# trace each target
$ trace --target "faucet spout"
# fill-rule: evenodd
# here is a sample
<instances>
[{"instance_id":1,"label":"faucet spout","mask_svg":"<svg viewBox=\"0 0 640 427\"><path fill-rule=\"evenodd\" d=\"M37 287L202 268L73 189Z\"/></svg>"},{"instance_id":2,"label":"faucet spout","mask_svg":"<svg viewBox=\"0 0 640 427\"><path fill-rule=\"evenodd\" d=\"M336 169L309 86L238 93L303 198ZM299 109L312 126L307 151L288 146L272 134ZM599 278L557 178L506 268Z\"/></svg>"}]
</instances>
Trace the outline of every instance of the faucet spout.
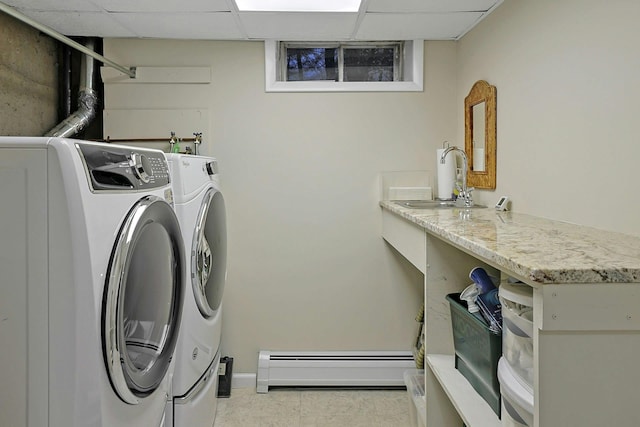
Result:
<instances>
[{"instance_id":1,"label":"faucet spout","mask_svg":"<svg viewBox=\"0 0 640 427\"><path fill-rule=\"evenodd\" d=\"M463 150L455 146L451 146L444 150L441 156L440 161L441 165L445 163L446 156L453 151L460 153L463 161L462 170L462 188L458 197L462 202L464 207L469 207L473 206L473 200L471 194L472 188L467 188L467 178L468 162L466 154Z\"/></svg>"}]
</instances>

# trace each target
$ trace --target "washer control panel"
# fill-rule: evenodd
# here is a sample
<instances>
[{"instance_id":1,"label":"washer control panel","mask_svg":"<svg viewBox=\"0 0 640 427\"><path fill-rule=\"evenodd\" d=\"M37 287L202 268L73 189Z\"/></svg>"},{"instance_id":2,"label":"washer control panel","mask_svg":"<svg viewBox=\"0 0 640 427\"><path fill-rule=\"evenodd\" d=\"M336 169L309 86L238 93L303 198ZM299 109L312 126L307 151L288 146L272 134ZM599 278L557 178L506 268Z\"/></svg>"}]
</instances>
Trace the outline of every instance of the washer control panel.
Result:
<instances>
[{"instance_id":1,"label":"washer control panel","mask_svg":"<svg viewBox=\"0 0 640 427\"><path fill-rule=\"evenodd\" d=\"M78 143L76 145L83 161L89 182L93 191L120 191L143 190L167 186L170 182L169 170L164 154L158 150L152 150L99 143Z\"/></svg>"}]
</instances>

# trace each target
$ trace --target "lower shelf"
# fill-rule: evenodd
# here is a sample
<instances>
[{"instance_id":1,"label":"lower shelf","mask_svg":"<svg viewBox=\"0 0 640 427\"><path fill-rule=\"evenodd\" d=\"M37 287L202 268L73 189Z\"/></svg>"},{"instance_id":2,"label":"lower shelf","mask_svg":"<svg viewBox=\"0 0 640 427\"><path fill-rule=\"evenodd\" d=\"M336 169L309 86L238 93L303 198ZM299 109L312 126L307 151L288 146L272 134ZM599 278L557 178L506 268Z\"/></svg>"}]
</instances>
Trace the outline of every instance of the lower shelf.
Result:
<instances>
[{"instance_id":1,"label":"lower shelf","mask_svg":"<svg viewBox=\"0 0 640 427\"><path fill-rule=\"evenodd\" d=\"M471 427L479 426L486 427L501 427L501 422L488 404L484 400L473 388L466 379L455 368L454 355L427 354L427 363L464 422L466 426Z\"/></svg>"}]
</instances>

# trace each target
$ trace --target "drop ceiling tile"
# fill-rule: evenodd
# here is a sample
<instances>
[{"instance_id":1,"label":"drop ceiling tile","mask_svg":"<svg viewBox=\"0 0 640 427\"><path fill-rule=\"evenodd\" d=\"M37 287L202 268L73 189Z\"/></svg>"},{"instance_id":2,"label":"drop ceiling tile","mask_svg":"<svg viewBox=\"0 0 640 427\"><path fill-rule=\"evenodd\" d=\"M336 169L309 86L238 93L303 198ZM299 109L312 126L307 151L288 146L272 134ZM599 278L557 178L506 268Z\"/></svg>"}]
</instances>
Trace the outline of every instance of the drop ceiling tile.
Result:
<instances>
[{"instance_id":1,"label":"drop ceiling tile","mask_svg":"<svg viewBox=\"0 0 640 427\"><path fill-rule=\"evenodd\" d=\"M249 38L260 39L298 40L302 41L311 40L342 40L350 38L357 20L357 13L280 13L258 12L240 12L239 16Z\"/></svg>"},{"instance_id":2,"label":"drop ceiling tile","mask_svg":"<svg viewBox=\"0 0 640 427\"><path fill-rule=\"evenodd\" d=\"M119 37L136 37L134 33L111 18L108 14L101 12L71 12L49 11L24 11L24 14L41 23L67 36Z\"/></svg>"},{"instance_id":3,"label":"drop ceiling tile","mask_svg":"<svg viewBox=\"0 0 640 427\"><path fill-rule=\"evenodd\" d=\"M116 13L110 14L121 24L135 32L138 37L151 38L197 39L203 40L224 39L241 39L245 38L240 30L232 13L225 12L199 13Z\"/></svg>"},{"instance_id":4,"label":"drop ceiling tile","mask_svg":"<svg viewBox=\"0 0 640 427\"><path fill-rule=\"evenodd\" d=\"M94 0L105 10L111 12L216 12L225 11L229 13L230 9L226 0L137 0L133 1L129 0Z\"/></svg>"},{"instance_id":5,"label":"drop ceiling tile","mask_svg":"<svg viewBox=\"0 0 640 427\"><path fill-rule=\"evenodd\" d=\"M408 39L447 40L456 39L465 33L477 23L482 17L484 13L475 12L451 13L433 14L427 13L417 14L406 14L366 13L356 35L356 39L363 40L404 40Z\"/></svg>"},{"instance_id":6,"label":"drop ceiling tile","mask_svg":"<svg viewBox=\"0 0 640 427\"><path fill-rule=\"evenodd\" d=\"M466 11L485 11L489 9L497 3L502 2L502 0L370 0L367 7L367 12L386 12L390 13L397 12L416 12L437 13Z\"/></svg>"},{"instance_id":7,"label":"drop ceiling tile","mask_svg":"<svg viewBox=\"0 0 640 427\"><path fill-rule=\"evenodd\" d=\"M20 9L23 13L27 10L44 11L100 11L100 8L90 0L66 0L62 1L58 0L2 0L2 2L12 7Z\"/></svg>"},{"instance_id":8,"label":"drop ceiling tile","mask_svg":"<svg viewBox=\"0 0 640 427\"><path fill-rule=\"evenodd\" d=\"M305 13L237 12L229 10L233 3L229 0L1 0L35 19L67 35L110 37L132 37L216 39L241 39L320 40L346 40L351 38L359 21L357 13ZM356 38L364 40L409 39L413 38L434 39L456 39L475 25L484 16L482 12L500 4L504 0L369 0L366 13L357 30ZM475 10L471 14L457 13L462 10Z\"/></svg>"}]
</instances>

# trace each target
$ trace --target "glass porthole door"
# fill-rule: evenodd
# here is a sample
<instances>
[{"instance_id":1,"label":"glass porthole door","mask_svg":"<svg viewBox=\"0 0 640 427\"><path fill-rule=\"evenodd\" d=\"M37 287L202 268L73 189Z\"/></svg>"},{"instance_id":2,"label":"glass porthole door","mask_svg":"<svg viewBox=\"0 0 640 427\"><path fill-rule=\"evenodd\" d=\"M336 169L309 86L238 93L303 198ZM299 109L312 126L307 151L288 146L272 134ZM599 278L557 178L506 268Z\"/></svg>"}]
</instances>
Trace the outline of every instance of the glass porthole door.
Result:
<instances>
[{"instance_id":1,"label":"glass porthole door","mask_svg":"<svg viewBox=\"0 0 640 427\"><path fill-rule=\"evenodd\" d=\"M105 359L110 379L114 389L122 400L130 404L137 404L141 398L153 392L163 380L169 367L176 343L181 313L183 294L183 263L184 257L180 229L175 213L167 201L153 196L147 196L137 202L126 217L116 241L112 254L105 287L103 311L103 342Z\"/></svg>"},{"instance_id":2,"label":"glass porthole door","mask_svg":"<svg viewBox=\"0 0 640 427\"><path fill-rule=\"evenodd\" d=\"M196 303L202 315L207 318L212 317L218 309L222 300L226 278L227 241L226 222L226 213L224 199L221 193L212 188L206 193L198 215L192 243L192 275L191 280Z\"/></svg>"}]
</instances>

